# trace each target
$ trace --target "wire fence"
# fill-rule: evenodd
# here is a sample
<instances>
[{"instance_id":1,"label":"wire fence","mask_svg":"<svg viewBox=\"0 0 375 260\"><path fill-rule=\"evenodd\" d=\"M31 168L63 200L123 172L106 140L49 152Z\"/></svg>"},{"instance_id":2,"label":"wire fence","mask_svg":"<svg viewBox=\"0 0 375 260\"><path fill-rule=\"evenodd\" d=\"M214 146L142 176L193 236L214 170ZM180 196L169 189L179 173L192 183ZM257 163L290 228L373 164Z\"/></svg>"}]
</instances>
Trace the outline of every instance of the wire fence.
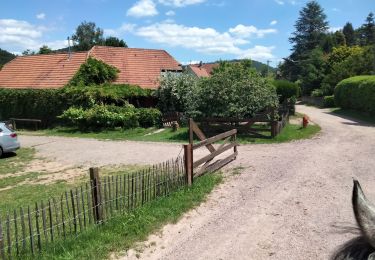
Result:
<instances>
[{"instance_id":1,"label":"wire fence","mask_svg":"<svg viewBox=\"0 0 375 260\"><path fill-rule=\"evenodd\" d=\"M184 159L178 158L148 168L134 173L112 176L100 177L97 169L90 169L91 180L82 185L66 192L58 198L53 198L36 203L27 207L22 207L6 213L4 218L0 213L0 259L8 259L30 255L37 255L56 241L80 234L85 231L88 227L104 223L116 216L133 210L157 198L165 196L187 184Z\"/></svg>"}]
</instances>

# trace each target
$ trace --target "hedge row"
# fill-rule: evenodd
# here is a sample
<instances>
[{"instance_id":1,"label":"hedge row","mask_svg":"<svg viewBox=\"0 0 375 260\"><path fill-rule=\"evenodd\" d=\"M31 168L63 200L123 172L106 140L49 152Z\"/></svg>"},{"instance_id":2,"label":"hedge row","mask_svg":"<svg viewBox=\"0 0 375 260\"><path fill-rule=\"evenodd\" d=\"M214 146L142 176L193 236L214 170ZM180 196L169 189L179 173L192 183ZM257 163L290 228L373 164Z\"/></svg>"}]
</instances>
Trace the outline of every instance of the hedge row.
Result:
<instances>
[{"instance_id":1,"label":"hedge row","mask_svg":"<svg viewBox=\"0 0 375 260\"><path fill-rule=\"evenodd\" d=\"M96 104L89 108L76 107L72 107L65 111L59 118L63 120L68 124L84 129L112 128L116 127L129 128L139 127L140 126L145 128L161 124L161 113L159 110L152 108L136 108L131 105L120 106L110 105L98 105Z\"/></svg>"},{"instance_id":2,"label":"hedge row","mask_svg":"<svg viewBox=\"0 0 375 260\"><path fill-rule=\"evenodd\" d=\"M45 89L41 90L29 89L8 89L0 88L0 120L6 120L12 117L19 118L41 119L43 126L50 126L57 122L57 116L61 115L64 111L73 106L86 108L96 104L112 104L122 106L129 103L133 103L138 106L140 105L138 100L147 97L151 97L152 93L150 90L145 90L137 86L125 85L107 85L80 87L67 87L59 89Z\"/></svg>"},{"instance_id":3,"label":"hedge row","mask_svg":"<svg viewBox=\"0 0 375 260\"><path fill-rule=\"evenodd\" d=\"M375 115L375 76L356 76L343 80L336 86L335 91L335 101L337 105L343 108L356 110Z\"/></svg>"},{"instance_id":4,"label":"hedge row","mask_svg":"<svg viewBox=\"0 0 375 260\"><path fill-rule=\"evenodd\" d=\"M279 98L279 102L281 103L288 99L292 97L296 97L295 98L299 97L301 90L300 92L300 87L295 83L285 80L275 80L271 83L276 87L277 94Z\"/></svg>"}]
</instances>

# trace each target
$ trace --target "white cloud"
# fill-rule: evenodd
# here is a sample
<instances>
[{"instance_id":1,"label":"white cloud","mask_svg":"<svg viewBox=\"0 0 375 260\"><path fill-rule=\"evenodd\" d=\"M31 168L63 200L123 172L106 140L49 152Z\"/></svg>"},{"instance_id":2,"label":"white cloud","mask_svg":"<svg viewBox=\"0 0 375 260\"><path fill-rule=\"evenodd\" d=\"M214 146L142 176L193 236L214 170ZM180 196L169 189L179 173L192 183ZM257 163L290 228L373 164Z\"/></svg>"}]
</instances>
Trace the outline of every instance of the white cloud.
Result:
<instances>
[{"instance_id":1,"label":"white cloud","mask_svg":"<svg viewBox=\"0 0 375 260\"><path fill-rule=\"evenodd\" d=\"M140 17L150 16L154 16L158 14L155 3L151 0L140 0L134 4L127 12L127 16Z\"/></svg>"},{"instance_id":2,"label":"white cloud","mask_svg":"<svg viewBox=\"0 0 375 260\"><path fill-rule=\"evenodd\" d=\"M175 14L176 13L172 10L170 10L165 13L167 16L174 16Z\"/></svg>"},{"instance_id":3,"label":"white cloud","mask_svg":"<svg viewBox=\"0 0 375 260\"><path fill-rule=\"evenodd\" d=\"M276 20L274 20L270 22L271 27L272 26L277 24L279 22Z\"/></svg>"},{"instance_id":4,"label":"white cloud","mask_svg":"<svg viewBox=\"0 0 375 260\"><path fill-rule=\"evenodd\" d=\"M255 60L261 60L272 59L276 57L272 54L272 50L276 47L272 46L268 46L270 47L256 45L255 47L245 50L243 52L240 56L240 58L247 58Z\"/></svg>"},{"instance_id":5,"label":"white cloud","mask_svg":"<svg viewBox=\"0 0 375 260\"><path fill-rule=\"evenodd\" d=\"M36 18L40 20L44 20L46 18L46 14L44 13L40 13L36 15Z\"/></svg>"},{"instance_id":6,"label":"white cloud","mask_svg":"<svg viewBox=\"0 0 375 260\"><path fill-rule=\"evenodd\" d=\"M285 5L287 3L292 5L296 5L300 3L296 0L274 0L277 4L281 5Z\"/></svg>"},{"instance_id":7,"label":"white cloud","mask_svg":"<svg viewBox=\"0 0 375 260\"><path fill-rule=\"evenodd\" d=\"M233 28L230 28L229 31L230 33L237 37L244 38L250 38L254 36L258 37L256 38L261 38L265 36L266 34L275 33L278 31L275 29L258 29L254 26L250 25L251 26L247 26L240 24Z\"/></svg>"},{"instance_id":8,"label":"white cloud","mask_svg":"<svg viewBox=\"0 0 375 260\"><path fill-rule=\"evenodd\" d=\"M113 29L104 29L104 34L108 36L119 36L127 32L133 32L137 25L128 23L123 23L119 28Z\"/></svg>"},{"instance_id":9,"label":"white cloud","mask_svg":"<svg viewBox=\"0 0 375 260\"><path fill-rule=\"evenodd\" d=\"M20 20L10 19L0 19L0 45L4 48L10 51L15 52L21 52L26 49L37 50L43 45L46 45L53 49L61 48L67 46L67 41L56 41L46 42L41 40L44 32L48 30L46 27L33 25L28 22Z\"/></svg>"},{"instance_id":10,"label":"white cloud","mask_svg":"<svg viewBox=\"0 0 375 260\"><path fill-rule=\"evenodd\" d=\"M273 47L257 46L249 49L243 48L244 45L249 44L248 38L254 35L257 36L264 36L265 32L252 27L252 31L245 34L239 34L238 28L242 29L242 26L239 27L232 28L226 32L219 32L212 28L190 27L183 25L162 22L164 23L157 23L147 26L137 28L134 32L137 35L145 38L152 42L166 45L174 47L180 47L193 50L201 53L217 55L224 54L231 54L237 57L249 57L259 59L273 58L272 51ZM243 26L244 27L249 27L251 26Z\"/></svg>"},{"instance_id":11,"label":"white cloud","mask_svg":"<svg viewBox=\"0 0 375 260\"><path fill-rule=\"evenodd\" d=\"M328 31L333 33L337 31L342 30L342 27L330 27L328 30Z\"/></svg>"},{"instance_id":12,"label":"white cloud","mask_svg":"<svg viewBox=\"0 0 375 260\"><path fill-rule=\"evenodd\" d=\"M159 0L158 2L164 5L178 7L183 7L189 5L199 4L204 2L207 0Z\"/></svg>"},{"instance_id":13,"label":"white cloud","mask_svg":"<svg viewBox=\"0 0 375 260\"><path fill-rule=\"evenodd\" d=\"M340 12L341 10L337 8L332 8L332 11L336 12Z\"/></svg>"}]
</instances>

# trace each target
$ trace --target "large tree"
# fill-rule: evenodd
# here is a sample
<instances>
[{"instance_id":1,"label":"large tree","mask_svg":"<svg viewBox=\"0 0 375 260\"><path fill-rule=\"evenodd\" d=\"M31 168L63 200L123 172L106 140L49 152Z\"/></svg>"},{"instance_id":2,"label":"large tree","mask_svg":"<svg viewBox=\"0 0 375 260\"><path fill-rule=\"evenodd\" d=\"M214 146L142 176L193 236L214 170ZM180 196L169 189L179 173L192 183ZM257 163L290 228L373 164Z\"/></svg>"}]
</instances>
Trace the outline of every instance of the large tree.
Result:
<instances>
[{"instance_id":1,"label":"large tree","mask_svg":"<svg viewBox=\"0 0 375 260\"><path fill-rule=\"evenodd\" d=\"M321 6L315 1L311 1L300 11L300 15L295 25L295 32L293 32L293 36L288 40L293 44L292 51L299 55L303 56L307 54L314 49L319 45L324 35L328 29L328 23L326 20L326 16Z\"/></svg>"},{"instance_id":2,"label":"large tree","mask_svg":"<svg viewBox=\"0 0 375 260\"><path fill-rule=\"evenodd\" d=\"M78 51L86 51L93 47L95 45L102 45L104 41L103 35L103 31L101 28L97 27L95 23L93 22L88 22L84 21L76 28L76 32L72 35L72 39L74 44L74 49Z\"/></svg>"},{"instance_id":3,"label":"large tree","mask_svg":"<svg viewBox=\"0 0 375 260\"><path fill-rule=\"evenodd\" d=\"M122 47L128 47L125 41L116 37L110 36L105 39L104 44L105 46Z\"/></svg>"},{"instance_id":4,"label":"large tree","mask_svg":"<svg viewBox=\"0 0 375 260\"><path fill-rule=\"evenodd\" d=\"M299 17L295 25L295 30L289 40L292 45L293 43L292 53L285 61L284 65L280 68L284 76L294 81L300 78L300 74L303 73L302 69L306 59L309 59L310 53L321 44L328 29L328 23L326 20L326 16L321 6L315 1L309 1L306 5L300 12Z\"/></svg>"},{"instance_id":5,"label":"large tree","mask_svg":"<svg viewBox=\"0 0 375 260\"><path fill-rule=\"evenodd\" d=\"M8 62L15 58L17 56L7 51L0 48L0 70L2 66L3 65Z\"/></svg>"},{"instance_id":6,"label":"large tree","mask_svg":"<svg viewBox=\"0 0 375 260\"><path fill-rule=\"evenodd\" d=\"M362 29L363 35L362 33L363 40L363 44L366 45L371 45L375 44L375 25L374 14L371 12L370 12L366 19L365 24L362 25Z\"/></svg>"},{"instance_id":7,"label":"large tree","mask_svg":"<svg viewBox=\"0 0 375 260\"><path fill-rule=\"evenodd\" d=\"M343 33L345 36L345 38L347 46L352 46L356 44L356 40L355 31L351 23L347 22L343 28Z\"/></svg>"},{"instance_id":8,"label":"large tree","mask_svg":"<svg viewBox=\"0 0 375 260\"><path fill-rule=\"evenodd\" d=\"M51 49L46 45L42 45L44 46L40 47L38 54L48 54L53 52L52 49Z\"/></svg>"}]
</instances>

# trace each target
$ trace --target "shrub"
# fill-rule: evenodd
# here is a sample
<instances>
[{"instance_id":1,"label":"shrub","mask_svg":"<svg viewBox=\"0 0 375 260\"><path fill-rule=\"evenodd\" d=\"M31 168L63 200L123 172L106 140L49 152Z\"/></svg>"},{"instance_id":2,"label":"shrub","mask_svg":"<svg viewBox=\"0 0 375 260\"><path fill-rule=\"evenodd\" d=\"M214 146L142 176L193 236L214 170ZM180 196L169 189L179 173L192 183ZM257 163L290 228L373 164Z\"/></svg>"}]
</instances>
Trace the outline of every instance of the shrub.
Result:
<instances>
[{"instance_id":1,"label":"shrub","mask_svg":"<svg viewBox=\"0 0 375 260\"><path fill-rule=\"evenodd\" d=\"M84 86L93 84L97 84L97 85L106 83L114 81L117 77L119 70L115 67L107 64L100 60L94 59L96 58L89 57L85 63L81 65L79 69L72 79L70 80L69 85Z\"/></svg>"},{"instance_id":2,"label":"shrub","mask_svg":"<svg viewBox=\"0 0 375 260\"><path fill-rule=\"evenodd\" d=\"M330 108L335 107L335 103L334 96L332 95L330 96L325 96L323 99L323 106L327 108Z\"/></svg>"},{"instance_id":3,"label":"shrub","mask_svg":"<svg viewBox=\"0 0 375 260\"><path fill-rule=\"evenodd\" d=\"M358 76L344 79L336 86L334 95L336 104L342 108L352 109L375 115L375 76Z\"/></svg>"},{"instance_id":4,"label":"shrub","mask_svg":"<svg viewBox=\"0 0 375 260\"><path fill-rule=\"evenodd\" d=\"M264 109L270 106L277 106L278 99L275 87L271 83L268 79L262 77L253 69L249 60L245 60L237 63L222 63L214 71L211 77L201 79L199 90L199 112L206 117L232 117L241 118L252 117L255 113Z\"/></svg>"},{"instance_id":5,"label":"shrub","mask_svg":"<svg viewBox=\"0 0 375 260\"><path fill-rule=\"evenodd\" d=\"M146 128L154 126L161 126L161 119L162 115L160 111L160 110L153 108L141 108L137 109L139 124L142 127Z\"/></svg>"},{"instance_id":6,"label":"shrub","mask_svg":"<svg viewBox=\"0 0 375 260\"><path fill-rule=\"evenodd\" d=\"M312 97L323 97L324 95L324 91L321 89L316 89L312 91L311 94Z\"/></svg>"},{"instance_id":7,"label":"shrub","mask_svg":"<svg viewBox=\"0 0 375 260\"><path fill-rule=\"evenodd\" d=\"M174 73L167 73L161 77L160 82L160 88L156 91L156 95L158 98L158 106L161 111L166 112L173 111L184 112L186 115L194 117L194 115L200 113L197 110L199 100L198 91L199 84L199 79L196 77L187 73L178 74Z\"/></svg>"},{"instance_id":8,"label":"shrub","mask_svg":"<svg viewBox=\"0 0 375 260\"><path fill-rule=\"evenodd\" d=\"M127 85L115 85L105 84L103 85L95 85L80 87L65 87L61 89L43 89L39 90L31 89L5 89L0 88L0 120L6 120L12 117L19 118L30 118L41 119L43 126L50 126L57 122L57 117L70 107L78 107L87 108L91 107L95 104L114 104L119 106L123 106L129 103L139 104L143 97L151 97L152 91L143 89L137 86Z\"/></svg>"},{"instance_id":9,"label":"shrub","mask_svg":"<svg viewBox=\"0 0 375 260\"><path fill-rule=\"evenodd\" d=\"M285 80L275 80L271 83L276 87L276 91L279 98L279 102L281 103L288 99L292 97L298 97L300 94L300 90L299 86L295 83Z\"/></svg>"},{"instance_id":10,"label":"shrub","mask_svg":"<svg viewBox=\"0 0 375 260\"><path fill-rule=\"evenodd\" d=\"M72 124L84 129L89 128L110 128L117 127L130 128L138 126L138 116L136 110L132 105L128 105L123 107L119 107L111 105L95 105L92 107L87 109L72 107L63 112L63 114L58 117Z\"/></svg>"},{"instance_id":11,"label":"shrub","mask_svg":"<svg viewBox=\"0 0 375 260\"><path fill-rule=\"evenodd\" d=\"M148 108L134 108L134 106L128 104L124 106L106 105L100 105L96 104L89 108L72 107L63 112L59 117L60 119L65 120L68 124L76 126L82 129L115 128L113 127L131 128L140 126L143 127L151 127L160 125L161 119L161 113L158 109Z\"/></svg>"}]
</instances>

